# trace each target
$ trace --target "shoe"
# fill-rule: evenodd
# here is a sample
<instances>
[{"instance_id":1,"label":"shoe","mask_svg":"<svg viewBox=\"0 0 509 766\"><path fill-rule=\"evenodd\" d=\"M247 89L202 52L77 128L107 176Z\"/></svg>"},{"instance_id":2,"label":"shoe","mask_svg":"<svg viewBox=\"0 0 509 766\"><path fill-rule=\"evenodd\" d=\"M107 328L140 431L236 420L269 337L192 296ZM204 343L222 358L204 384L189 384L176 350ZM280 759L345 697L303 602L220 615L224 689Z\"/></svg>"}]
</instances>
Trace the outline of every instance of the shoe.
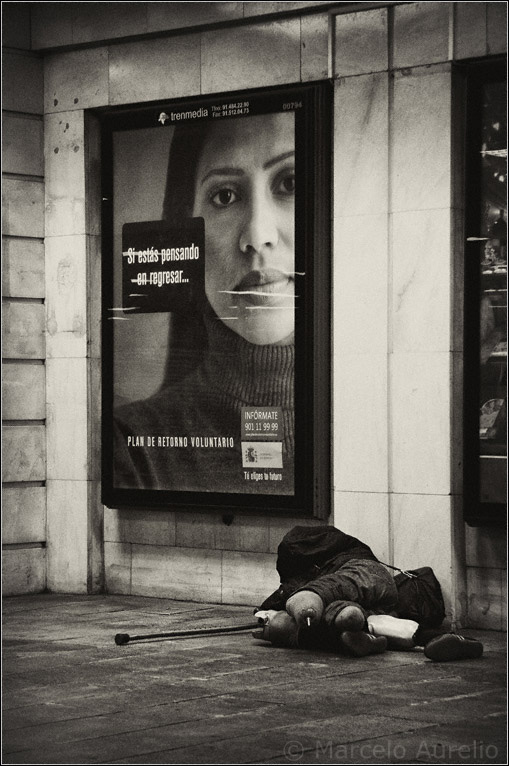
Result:
<instances>
[{"instance_id":1,"label":"shoe","mask_svg":"<svg viewBox=\"0 0 509 766\"><path fill-rule=\"evenodd\" d=\"M426 644L424 648L424 653L427 658L437 662L450 661L462 659L475 659L481 657L483 653L483 644L476 640L459 635L450 633L451 634L444 634L433 639Z\"/></svg>"},{"instance_id":2,"label":"shoe","mask_svg":"<svg viewBox=\"0 0 509 766\"><path fill-rule=\"evenodd\" d=\"M320 596L312 591L307 591L303 590L297 592L290 597L286 603L286 610L289 615L293 617L299 627L305 627L309 628L318 626L321 620L324 609L324 605Z\"/></svg>"},{"instance_id":3,"label":"shoe","mask_svg":"<svg viewBox=\"0 0 509 766\"><path fill-rule=\"evenodd\" d=\"M348 652L354 656L359 657L382 653L387 649L387 640L384 636L376 637L362 631L346 631L341 634L340 640L342 645Z\"/></svg>"},{"instance_id":4,"label":"shoe","mask_svg":"<svg viewBox=\"0 0 509 766\"><path fill-rule=\"evenodd\" d=\"M348 631L362 631L365 625L365 617L363 611L357 606L350 605L343 608L337 615L334 620L334 628L341 633Z\"/></svg>"}]
</instances>

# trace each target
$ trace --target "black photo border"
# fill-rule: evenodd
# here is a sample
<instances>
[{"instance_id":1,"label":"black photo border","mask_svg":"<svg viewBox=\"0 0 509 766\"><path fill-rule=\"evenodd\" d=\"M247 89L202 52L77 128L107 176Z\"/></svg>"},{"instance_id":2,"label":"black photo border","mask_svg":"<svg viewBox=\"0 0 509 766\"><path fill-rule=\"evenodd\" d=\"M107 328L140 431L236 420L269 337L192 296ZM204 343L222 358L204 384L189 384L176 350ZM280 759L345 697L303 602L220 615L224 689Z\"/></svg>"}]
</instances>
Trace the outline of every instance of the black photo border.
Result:
<instances>
[{"instance_id":1,"label":"black photo border","mask_svg":"<svg viewBox=\"0 0 509 766\"><path fill-rule=\"evenodd\" d=\"M330 307L331 303L331 173L332 85L330 81L309 83L175 99L94 111L101 125L102 233L102 349L101 502L109 508L145 508L156 507L169 510L206 510L291 515L327 519L331 505L330 469L331 355ZM304 268L306 273L304 303L306 311L296 313L295 417L295 491L293 496L247 493L221 493L117 488L113 482L113 366L114 359L113 322L106 321L113 296L113 134L118 131L157 127L160 115L218 103L231 104L245 101L257 104L258 113L284 110L281 105L303 103L301 108L289 107L296 115L296 176L306 184L296 197L296 269Z\"/></svg>"}]
</instances>

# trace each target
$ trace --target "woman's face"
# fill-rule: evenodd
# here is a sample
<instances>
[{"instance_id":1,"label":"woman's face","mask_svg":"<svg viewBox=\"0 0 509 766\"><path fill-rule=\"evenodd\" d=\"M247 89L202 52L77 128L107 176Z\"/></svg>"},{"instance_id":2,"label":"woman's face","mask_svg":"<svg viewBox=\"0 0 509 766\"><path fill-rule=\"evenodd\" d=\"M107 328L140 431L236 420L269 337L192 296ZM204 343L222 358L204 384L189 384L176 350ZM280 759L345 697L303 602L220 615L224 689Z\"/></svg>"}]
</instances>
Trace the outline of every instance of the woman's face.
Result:
<instances>
[{"instance_id":1,"label":"woman's face","mask_svg":"<svg viewBox=\"0 0 509 766\"><path fill-rule=\"evenodd\" d=\"M293 341L294 325L294 228L295 160L294 114L281 113L231 120L219 120L213 124L205 141L197 169L193 215L203 217L205 224L205 286L207 298L219 318L231 329L253 344L285 344Z\"/></svg>"}]
</instances>

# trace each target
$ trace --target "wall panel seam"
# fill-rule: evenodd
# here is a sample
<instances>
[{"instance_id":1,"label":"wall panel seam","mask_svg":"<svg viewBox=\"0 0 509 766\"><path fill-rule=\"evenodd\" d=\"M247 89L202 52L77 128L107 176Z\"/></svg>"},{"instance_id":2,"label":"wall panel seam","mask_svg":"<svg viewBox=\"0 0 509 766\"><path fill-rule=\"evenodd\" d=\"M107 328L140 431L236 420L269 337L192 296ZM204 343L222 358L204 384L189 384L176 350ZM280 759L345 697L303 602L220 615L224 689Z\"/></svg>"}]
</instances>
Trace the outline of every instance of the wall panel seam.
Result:
<instances>
[{"instance_id":1,"label":"wall panel seam","mask_svg":"<svg viewBox=\"0 0 509 766\"><path fill-rule=\"evenodd\" d=\"M16 110L6 109L2 109L2 114L8 116L30 120L39 122L43 122L44 117L42 111L40 114L36 113L32 113Z\"/></svg>"},{"instance_id":2,"label":"wall panel seam","mask_svg":"<svg viewBox=\"0 0 509 766\"><path fill-rule=\"evenodd\" d=\"M29 174L6 172L2 172L2 178L6 180L19 180L24 181L35 182L43 184L44 182L44 175L33 175Z\"/></svg>"}]
</instances>

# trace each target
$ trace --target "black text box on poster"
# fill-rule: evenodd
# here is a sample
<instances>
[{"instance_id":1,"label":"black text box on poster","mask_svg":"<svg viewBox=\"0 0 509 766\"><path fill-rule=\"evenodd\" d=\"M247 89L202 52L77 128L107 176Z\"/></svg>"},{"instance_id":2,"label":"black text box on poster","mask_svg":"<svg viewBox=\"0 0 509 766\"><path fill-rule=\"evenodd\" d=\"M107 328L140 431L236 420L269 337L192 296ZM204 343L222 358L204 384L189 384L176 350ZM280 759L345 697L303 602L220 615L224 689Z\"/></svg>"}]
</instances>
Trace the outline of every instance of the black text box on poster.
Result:
<instances>
[{"instance_id":1,"label":"black text box on poster","mask_svg":"<svg viewBox=\"0 0 509 766\"><path fill-rule=\"evenodd\" d=\"M146 313L184 311L198 302L204 290L204 227L202 218L193 218L176 227L162 221L127 223L122 227L122 283L123 291L122 306L124 310L134 313Z\"/></svg>"}]
</instances>

